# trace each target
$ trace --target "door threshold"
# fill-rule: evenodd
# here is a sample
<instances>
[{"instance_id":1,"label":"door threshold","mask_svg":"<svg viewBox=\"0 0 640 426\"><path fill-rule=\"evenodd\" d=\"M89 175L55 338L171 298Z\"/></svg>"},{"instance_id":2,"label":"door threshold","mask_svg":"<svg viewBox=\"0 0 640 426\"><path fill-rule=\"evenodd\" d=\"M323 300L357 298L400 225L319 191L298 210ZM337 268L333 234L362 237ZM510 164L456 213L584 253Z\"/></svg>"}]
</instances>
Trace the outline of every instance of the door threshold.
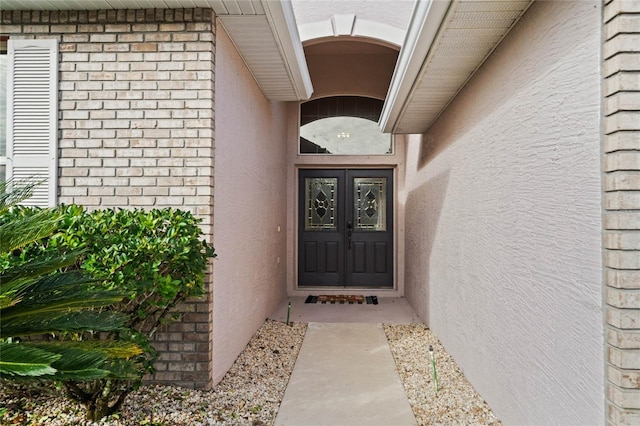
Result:
<instances>
[{"instance_id":1,"label":"door threshold","mask_svg":"<svg viewBox=\"0 0 640 426\"><path fill-rule=\"evenodd\" d=\"M301 291L342 291L340 292L349 291L356 291L360 292L364 290L369 291L391 291L396 290L392 287L381 287L359 286L329 286L331 287L323 286L299 286L294 290Z\"/></svg>"},{"instance_id":2,"label":"door threshold","mask_svg":"<svg viewBox=\"0 0 640 426\"><path fill-rule=\"evenodd\" d=\"M330 288L318 286L312 287L299 287L289 292L287 297L306 297L310 295L325 296L339 296L337 295L352 296L361 295L383 297L405 297L397 289L391 288L354 287L332 287Z\"/></svg>"},{"instance_id":3,"label":"door threshold","mask_svg":"<svg viewBox=\"0 0 640 426\"><path fill-rule=\"evenodd\" d=\"M398 292L395 288L365 287L334 287L330 288L324 287L298 287L291 296L299 296L312 294L338 296L336 295L355 296L362 294L387 295L397 297Z\"/></svg>"}]
</instances>

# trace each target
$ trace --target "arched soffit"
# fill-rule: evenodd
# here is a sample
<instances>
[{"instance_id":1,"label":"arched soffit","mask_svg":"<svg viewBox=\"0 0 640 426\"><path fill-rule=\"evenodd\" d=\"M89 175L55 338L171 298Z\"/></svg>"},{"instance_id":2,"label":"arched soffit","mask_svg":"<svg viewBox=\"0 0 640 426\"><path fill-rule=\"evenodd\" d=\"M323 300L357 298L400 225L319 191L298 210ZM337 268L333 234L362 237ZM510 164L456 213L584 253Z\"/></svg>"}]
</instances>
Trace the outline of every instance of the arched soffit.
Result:
<instances>
[{"instance_id":1,"label":"arched soffit","mask_svg":"<svg viewBox=\"0 0 640 426\"><path fill-rule=\"evenodd\" d=\"M319 21L300 24L298 28L303 45L316 40L331 37L336 37L349 36L374 40L394 47L399 49L403 42L405 36L406 30L389 24L360 18L353 14L337 14L328 19Z\"/></svg>"},{"instance_id":2,"label":"arched soffit","mask_svg":"<svg viewBox=\"0 0 640 426\"><path fill-rule=\"evenodd\" d=\"M385 43L359 37L345 36L317 39L304 45L305 55L314 90L311 99L315 99L333 96L360 96L384 100L387 94L397 59L399 50Z\"/></svg>"}]
</instances>

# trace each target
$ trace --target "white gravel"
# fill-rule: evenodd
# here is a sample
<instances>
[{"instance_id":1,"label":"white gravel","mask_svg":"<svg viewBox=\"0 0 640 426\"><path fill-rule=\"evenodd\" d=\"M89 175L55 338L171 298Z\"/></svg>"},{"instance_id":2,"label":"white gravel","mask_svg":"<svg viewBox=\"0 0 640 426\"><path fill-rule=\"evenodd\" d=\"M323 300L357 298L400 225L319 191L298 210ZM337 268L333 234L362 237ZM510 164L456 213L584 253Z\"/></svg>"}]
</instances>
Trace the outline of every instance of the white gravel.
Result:
<instances>
[{"instance_id":1,"label":"white gravel","mask_svg":"<svg viewBox=\"0 0 640 426\"><path fill-rule=\"evenodd\" d=\"M85 421L82 407L61 396L62 391L46 385L24 387L0 382L0 424L41 425L127 426L138 425L269 425L273 423L306 331L306 324L298 323L288 326L281 322L267 320L254 336L221 382L209 392L166 386L144 386L127 398L120 413L95 423ZM418 324L406 325L385 325L385 330L410 402L420 425L443 424L500 424L491 411L466 380L456 364L426 327ZM435 394L428 357L428 344L434 345L440 389Z\"/></svg>"},{"instance_id":2,"label":"white gravel","mask_svg":"<svg viewBox=\"0 0 640 426\"><path fill-rule=\"evenodd\" d=\"M501 425L500 421L495 416L487 404L473 388L453 359L446 351L434 334L426 326L419 324L409 325L384 325L385 332L410 404L419 425ZM437 393L434 383L432 365L429 352L429 346L433 347L438 385Z\"/></svg>"}]
</instances>

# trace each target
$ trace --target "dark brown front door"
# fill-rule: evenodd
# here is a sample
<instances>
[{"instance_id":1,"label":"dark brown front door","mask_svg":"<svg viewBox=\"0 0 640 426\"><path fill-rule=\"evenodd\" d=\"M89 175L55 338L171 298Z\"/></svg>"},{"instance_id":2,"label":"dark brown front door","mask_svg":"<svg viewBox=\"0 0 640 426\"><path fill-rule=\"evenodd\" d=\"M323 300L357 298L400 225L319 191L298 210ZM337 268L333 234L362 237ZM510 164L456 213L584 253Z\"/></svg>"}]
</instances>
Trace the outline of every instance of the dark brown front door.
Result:
<instances>
[{"instance_id":1,"label":"dark brown front door","mask_svg":"<svg viewBox=\"0 0 640 426\"><path fill-rule=\"evenodd\" d=\"M332 170L300 170L299 179L298 286L343 286L389 288L393 286L393 170L348 170L336 169Z\"/></svg>"}]
</instances>

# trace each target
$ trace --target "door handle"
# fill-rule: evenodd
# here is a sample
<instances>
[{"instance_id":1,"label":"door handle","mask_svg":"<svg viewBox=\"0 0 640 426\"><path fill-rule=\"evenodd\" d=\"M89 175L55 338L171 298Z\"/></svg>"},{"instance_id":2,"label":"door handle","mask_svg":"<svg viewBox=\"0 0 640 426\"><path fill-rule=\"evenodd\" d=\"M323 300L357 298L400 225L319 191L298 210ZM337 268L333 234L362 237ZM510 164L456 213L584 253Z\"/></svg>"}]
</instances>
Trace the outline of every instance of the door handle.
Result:
<instances>
[{"instance_id":1,"label":"door handle","mask_svg":"<svg viewBox=\"0 0 640 426\"><path fill-rule=\"evenodd\" d=\"M351 250L352 232L353 225L351 221L347 221L347 234L348 250Z\"/></svg>"}]
</instances>

